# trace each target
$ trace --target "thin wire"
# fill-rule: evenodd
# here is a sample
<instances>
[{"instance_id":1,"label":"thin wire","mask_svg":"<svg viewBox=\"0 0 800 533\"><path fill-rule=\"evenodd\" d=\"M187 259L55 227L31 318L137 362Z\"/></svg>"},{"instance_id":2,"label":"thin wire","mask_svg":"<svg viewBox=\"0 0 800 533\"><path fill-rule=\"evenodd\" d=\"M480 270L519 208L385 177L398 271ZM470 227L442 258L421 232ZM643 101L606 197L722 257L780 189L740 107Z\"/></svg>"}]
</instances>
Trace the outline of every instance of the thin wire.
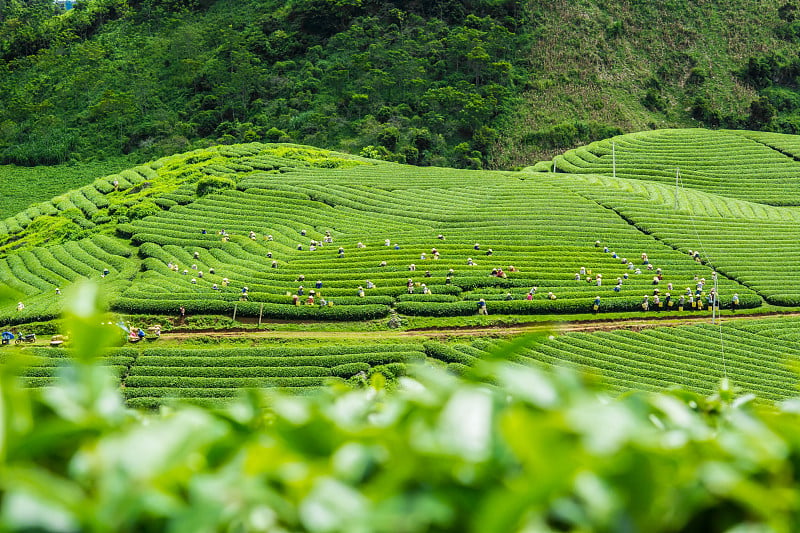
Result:
<instances>
[{"instance_id":1,"label":"thin wire","mask_svg":"<svg viewBox=\"0 0 800 533\"><path fill-rule=\"evenodd\" d=\"M689 215L695 235L702 251L703 256L707 258L707 263L713 265L713 263L710 258L705 249L696 226L689 199L687 197L687 211ZM727 373L722 326L721 312L718 318L720 344L723 368L723 374L726 380L728 376ZM718 285L715 278L714 288L715 288L715 295L712 301L712 317L713 315L715 303L719 302L720 296L718 290ZM685 189L679 171L677 175L677 180L682 191ZM714 267L715 277L719 277L716 273L716 267ZM676 188L676 200L679 192Z\"/></svg>"}]
</instances>

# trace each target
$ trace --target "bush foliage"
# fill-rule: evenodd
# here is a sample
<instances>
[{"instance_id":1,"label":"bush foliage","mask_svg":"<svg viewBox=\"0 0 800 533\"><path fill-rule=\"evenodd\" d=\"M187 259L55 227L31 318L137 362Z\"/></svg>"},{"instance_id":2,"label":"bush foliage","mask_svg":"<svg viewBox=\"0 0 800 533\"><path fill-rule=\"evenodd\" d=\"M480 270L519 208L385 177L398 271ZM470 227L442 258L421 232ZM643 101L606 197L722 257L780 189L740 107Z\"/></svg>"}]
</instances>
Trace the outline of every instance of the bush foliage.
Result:
<instances>
[{"instance_id":1,"label":"bush foliage","mask_svg":"<svg viewBox=\"0 0 800 533\"><path fill-rule=\"evenodd\" d=\"M797 399L761 412L748 397L738 397L726 380L710 398L676 390L666 393L638 393L611 400L600 388L569 373L544 374L530 367L508 363L472 369L451 362L452 371L473 376L464 380L427 367L399 380L397 391L387 393L376 373L364 390L335 386L293 397L255 392L243 393L226 408L211 408L236 393L230 388L210 387L192 402L209 407L177 406L153 415L127 411L109 373L92 361L92 343L82 342L81 362L61 367L59 381L42 393L18 386L7 363L0 370L2 404L0 478L0 523L8 530L67 531L109 529L116 531L213 530L339 532L368 531L647 531L729 531L741 528L791 532L797 520L798 478L794 467L800 448ZM147 406L172 390L150 385L136 405ZM366 369L357 363L333 367L336 374L346 376ZM82 327L91 336L95 322L88 318ZM302 378L302 383L322 383L318 378ZM299 378L281 378L287 385Z\"/></svg>"}]
</instances>

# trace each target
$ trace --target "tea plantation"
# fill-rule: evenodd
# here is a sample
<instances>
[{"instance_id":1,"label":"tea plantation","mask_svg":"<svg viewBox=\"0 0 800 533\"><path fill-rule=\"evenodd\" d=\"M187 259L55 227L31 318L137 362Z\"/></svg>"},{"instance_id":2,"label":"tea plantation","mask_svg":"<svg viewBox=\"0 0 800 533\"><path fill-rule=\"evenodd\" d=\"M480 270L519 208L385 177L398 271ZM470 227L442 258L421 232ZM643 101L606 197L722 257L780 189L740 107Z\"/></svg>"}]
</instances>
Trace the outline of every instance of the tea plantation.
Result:
<instances>
[{"instance_id":1,"label":"tea plantation","mask_svg":"<svg viewBox=\"0 0 800 533\"><path fill-rule=\"evenodd\" d=\"M673 386L707 395L715 391L721 379L727 377L739 387L738 393L756 393L760 399L777 401L791 397L797 393L797 374L791 367L800 360L800 346L797 342L800 321L793 319L733 320L720 327L707 324L694 326L648 328L637 332L623 329L596 333L571 333L514 344L514 360L521 363L532 362L552 367L567 366L598 375L603 381L619 391L640 390L663 390ZM498 342L482 340L471 343L458 343L440 348L443 357L455 364L470 366L495 351L509 345L508 341Z\"/></svg>"},{"instance_id":2,"label":"tea plantation","mask_svg":"<svg viewBox=\"0 0 800 533\"><path fill-rule=\"evenodd\" d=\"M626 135L591 144L515 173L413 167L287 144L221 146L169 157L99 179L0 221L0 282L18 293L17 301L0 308L0 324L8 327L58 317L73 282L91 278L98 283L111 310L122 314L173 316L223 315L260 322L374 322L380 328L392 317L466 317L484 313L532 320L544 314L651 315L706 315L716 270L722 309L800 305L800 262L795 257L800 199L800 137L752 132L692 130L665 130ZM395 377L411 362L439 360L461 373L488 349L480 343L456 347L408 342L398 344L229 348L199 350L178 348L121 349L108 357L118 368L129 404L149 407L171 397L190 397L205 403L233 396L238 388L268 384L307 391L332 382L365 378L376 372ZM702 325L689 328L558 336L555 341L525 348L520 359L595 368L618 390L680 384L704 393L726 372L741 386L771 400L789 396L792 380L782 365L796 354L791 341L774 342L738 323L719 330ZM42 362L28 377L32 385L48 384L61 351L35 352ZM797 323L789 321L780 337L789 339Z\"/></svg>"},{"instance_id":3,"label":"tea plantation","mask_svg":"<svg viewBox=\"0 0 800 533\"><path fill-rule=\"evenodd\" d=\"M791 155L797 152L797 136L759 132L713 131L694 129L652 131L626 135L592 143L584 147L569 151L555 158L554 162L558 171L576 174L601 174L619 177L673 183L678 169L685 185L701 191L772 205L800 205L800 184L797 179L800 163ZM553 163L542 163L535 167L546 171L552 168Z\"/></svg>"},{"instance_id":4,"label":"tea plantation","mask_svg":"<svg viewBox=\"0 0 800 533\"><path fill-rule=\"evenodd\" d=\"M658 181L671 181L672 185L641 180L654 175L643 171L629 179L607 178L614 171L607 165L609 154L583 167L583 172L594 172L573 180L573 190L618 213L642 231L683 252L700 249L703 255L718 271L758 292L767 302L779 305L799 305L800 299L800 265L794 253L800 236L797 225L800 209L788 206L799 204L800 198L796 189L798 164L791 155L792 150L799 153L796 136L762 133L707 132L707 139L695 130L659 132L638 135L649 141L638 144L632 155L633 160L661 161ZM656 139L669 138L668 146L675 146L680 138L685 138L686 144L698 143L716 146L720 155L713 164L711 158L689 159L685 150L672 152L660 147ZM739 160L738 151L724 150L724 146L750 146L741 153L762 152L760 156ZM710 176L704 183L694 182L693 167ZM676 203L675 169L681 167L682 187L678 188ZM781 147L782 153L748 139L750 137ZM748 198L752 201L736 200L723 196L722 192L736 198ZM671 170L663 163L672 157ZM588 146L585 150L598 150L596 144ZM697 191L716 190L719 194ZM781 208L766 204L785 204ZM617 151L620 161L626 159Z\"/></svg>"},{"instance_id":5,"label":"tea plantation","mask_svg":"<svg viewBox=\"0 0 800 533\"><path fill-rule=\"evenodd\" d=\"M295 343L288 346L248 348L186 349L166 348L121 348L112 350L102 362L116 371L124 388L124 396L130 406L151 407L169 399L179 398L190 399L195 403L212 404L235 397L239 389L272 386L303 393L308 393L321 387L353 378L364 379L376 371L390 377L404 374L408 363L421 363L427 359L422 343L358 344L337 344L310 347ZM32 361L31 369L26 372L25 380L30 386L41 387L49 385L56 379L57 369L66 361L67 350L51 348L32 348L26 350Z\"/></svg>"},{"instance_id":6,"label":"tea plantation","mask_svg":"<svg viewBox=\"0 0 800 533\"><path fill-rule=\"evenodd\" d=\"M165 401L180 398L204 405L215 405L237 396L241 388L274 387L305 394L335 383L366 381L377 372L391 378L406 374L410 365L425 363L446 367L457 374L468 372L473 365L502 351L514 363L543 365L548 369L565 366L597 375L615 391L662 390L673 386L706 395L713 394L722 378L727 377L744 393L757 393L760 400L779 401L796 395L796 375L789 365L800 362L800 318L760 320L729 320L721 327L705 324L693 326L647 328L641 331L620 330L591 333L568 333L526 338L519 341L476 340L467 342L407 341L376 343L339 343L310 346L298 341L278 346L198 348L123 347L111 350L102 361L104 365L112 367L119 377L128 406L153 407ZM25 382L32 387L43 387L53 383L67 356L67 350L52 348L28 348L32 368L25 372Z\"/></svg>"}]
</instances>

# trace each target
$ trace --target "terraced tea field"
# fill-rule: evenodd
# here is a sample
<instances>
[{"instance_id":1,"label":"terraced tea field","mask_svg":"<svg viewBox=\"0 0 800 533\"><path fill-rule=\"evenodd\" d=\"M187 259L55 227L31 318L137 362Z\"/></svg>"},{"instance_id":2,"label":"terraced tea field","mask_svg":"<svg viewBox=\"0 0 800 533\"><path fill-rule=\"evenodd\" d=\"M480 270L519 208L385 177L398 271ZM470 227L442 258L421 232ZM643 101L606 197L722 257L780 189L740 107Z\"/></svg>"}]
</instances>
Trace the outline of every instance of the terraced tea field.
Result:
<instances>
[{"instance_id":1,"label":"terraced tea field","mask_svg":"<svg viewBox=\"0 0 800 533\"><path fill-rule=\"evenodd\" d=\"M468 186L463 178L456 190L450 178L435 180L437 188L409 187L397 191L375 187L369 193L363 185L319 185L317 177L292 176L293 185L263 183L258 191L230 191L131 225L131 240L147 253L147 273L117 304L132 312L167 312L187 301L193 313L209 308L225 313L240 298L242 287L248 287L248 304L238 304L239 312L254 316L264 303L265 316L326 317L319 306L291 306L294 294L314 292L317 300L324 298L335 303L331 316L360 319L386 315L391 305L404 314L446 315L475 314L479 298L488 301L489 313L521 313L587 311L598 294L604 310L637 309L644 293L651 294L653 273L642 264L641 253L647 252L651 263L662 269L663 283L682 288L694 284L694 275L711 278L709 269L641 234L616 215L550 181L504 181ZM746 288L724 281L726 292L739 291L743 303L758 304L758 298ZM333 243L313 248L309 240L324 241L326 231L333 235ZM396 178L412 180L418 172L392 171ZM597 238L615 247L607 253L593 244ZM491 276L492 268L502 268L507 277ZM221 228L232 235L229 242L221 242ZM620 291L615 293L616 279L627 277ZM539 288L530 301L525 297L534 285ZM574 280L582 266L592 271ZM264 206L264 191L269 191L270 204ZM168 263L179 264L178 272L170 271ZM547 292L554 292L558 300L547 300ZM597 274L602 275L605 285L597 286ZM372 181L378 172L373 170L366 176ZM303 237L298 228L309 228ZM359 179L355 170L349 179ZM204 228L215 229L203 236ZM252 229L255 241L247 236Z\"/></svg>"},{"instance_id":2,"label":"terraced tea field","mask_svg":"<svg viewBox=\"0 0 800 533\"><path fill-rule=\"evenodd\" d=\"M290 145L252 144L211 148L159 160L99 179L0 222L0 282L19 293L17 301L0 307L0 326L57 318L71 283L88 278L99 283L112 312L177 316L182 306L190 316L219 315L263 321L372 321L385 329L388 317L466 317L483 313L535 320L541 314L707 313L714 270L718 273L721 307L755 308L768 304L800 306L800 265L795 258L800 199L800 164L793 157L800 149L799 138L752 132L676 130L639 133L598 142L557 157L554 165L547 161L517 173L411 167ZM154 348L116 360L131 405L152 405L165 397L223 398L235 394L236 388L268 382L301 390L382 367L388 374L410 361L438 359L462 365L422 345L400 350L397 360L381 359L373 346L323 355L329 359L293 365L303 370L275 370L288 356L265 353L160 353ZM631 341L622 333L587 336L581 345L555 345L536 357L548 363L573 350L578 365L587 365L594 346L620 345L615 367L603 366L612 385L621 389L680 382L699 390L704 382L717 380L719 367L707 362L707 372L694 380L692 364L668 367L666 357L652 355L645 341ZM774 399L785 394L764 376L738 371L734 364L728 371ZM262 371L227 370L239 361ZM777 368L779 357L795 354L788 348L764 368ZM348 373L337 367L358 363L358 372ZM631 349L627 373L620 354ZM675 188L675 169L681 170L681 187ZM46 382L51 376L43 369L35 378ZM703 330L681 332L685 341ZM171 371L172 366L206 370ZM765 348L754 342L747 350Z\"/></svg>"},{"instance_id":3,"label":"terraced tea field","mask_svg":"<svg viewBox=\"0 0 800 533\"><path fill-rule=\"evenodd\" d=\"M674 386L707 395L716 391L721 379L726 376L742 393L756 393L760 399L777 401L797 396L798 378L793 366L800 360L800 321L796 319L770 319L766 320L729 320L721 327L708 324L693 326L650 328L637 332L620 329L615 331L591 333L572 333L537 339L521 346L513 342L514 352L508 356L516 362L542 365L546 368L568 367L595 374L617 391L646 390L661 390ZM479 341L471 343L453 344L442 349L452 363L469 366L493 352L509 346L508 342Z\"/></svg>"},{"instance_id":4,"label":"terraced tea field","mask_svg":"<svg viewBox=\"0 0 800 533\"><path fill-rule=\"evenodd\" d=\"M791 366L800 361L800 319L729 320L721 327L704 324L693 326L647 328L637 332L623 329L592 333L570 333L532 338L524 343L483 339L447 342L398 340L394 342L309 345L298 341L282 345L241 348L121 348L112 350L102 361L118 375L127 403L136 407L152 407L179 398L206 405L216 405L236 396L242 388L275 387L299 393L310 393L322 386L369 379L376 371L390 377L406 374L410 365L428 364L445 365L456 373L465 372L479 360L499 355L521 364L534 364L548 370L564 366L597 375L615 391L656 390L677 386L706 395L713 393L723 377L728 377L741 393L756 393L763 401L779 401L796 395L797 377ZM34 362L24 378L31 387L46 387L55 381L66 356L66 350L47 348L30 348L24 350Z\"/></svg>"},{"instance_id":5,"label":"terraced tea field","mask_svg":"<svg viewBox=\"0 0 800 533\"><path fill-rule=\"evenodd\" d=\"M723 196L772 205L800 205L800 163L791 155L796 152L796 136L782 136L778 134L733 131L683 130L678 129L636 133L596 142L555 157L555 165L559 172L574 174L595 174L670 183L674 183L677 170L687 187ZM550 170L554 163L543 162L534 167L538 170ZM786 146L785 153L776 147ZM789 141L786 137L794 137L795 141Z\"/></svg>"},{"instance_id":6,"label":"terraced tea field","mask_svg":"<svg viewBox=\"0 0 800 533\"><path fill-rule=\"evenodd\" d=\"M241 389L250 388L275 387L307 394L319 388L359 376L365 379L376 370L388 376L403 374L407 364L424 362L427 358L422 343L390 343L309 346L298 344L276 347L204 349L148 348L141 350L133 348L113 349L102 361L104 365L113 368L119 378L126 400L131 407L153 407L173 399L187 399L199 404L216 404L236 396ZM24 378L29 385L35 387L46 387L58 379L58 372L67 356L66 350L51 348L30 348L24 350L33 363Z\"/></svg>"},{"instance_id":7,"label":"terraced tea field","mask_svg":"<svg viewBox=\"0 0 800 533\"><path fill-rule=\"evenodd\" d=\"M205 165L184 174L211 175L222 173L237 180L236 189L197 198L186 183L177 183L154 200L164 208L145 218L115 224L118 258L108 274L129 273L108 292L112 308L121 312L175 314L182 305L190 314L219 314L282 319L365 320L386 317L392 308L404 315L453 316L477 314L482 299L489 314L522 314L591 312L599 296L598 312L635 310L658 289L662 299L670 292L673 307L689 287L693 292L700 278L710 283L712 270L637 229L618 214L581 195L574 183L552 176L420 168L358 160L333 169L299 165L272 156L270 147L224 147L225 157L214 152L139 167L118 177L110 176L44 206L35 206L6 223L6 227L19 226L22 237L8 245L25 241L38 211L62 211L78 205L85 217L78 220L94 233L106 231L104 204L132 194L139 203L144 190L157 189L162 172L168 180L186 166ZM22 260L42 247L10 255L0 263L0 279L16 284L31 304L20 312L10 306L0 313L0 320L15 321L58 313L52 297L54 291L79 275L61 248L77 246L73 241L52 247L44 261ZM731 279L720 280L724 306L736 292L743 308L760 305L759 295ZM96 278L112 258L99 256L88 261ZM91 248L98 236L79 241L81 248ZM114 238L102 237L107 247Z\"/></svg>"},{"instance_id":8,"label":"terraced tea field","mask_svg":"<svg viewBox=\"0 0 800 533\"><path fill-rule=\"evenodd\" d=\"M684 176L683 187L676 189L674 175L670 184L648 181L648 172L629 171L630 179L608 177L608 167L590 165L583 168L605 176L587 175L572 178L572 187L582 195L618 213L637 227L665 243L683 252L700 249L704 258L720 272L756 291L770 303L778 305L800 305L800 261L796 257L797 244L800 240L800 207L779 207L702 192L693 188L692 181ZM767 167L763 176L752 179L746 176L749 167L740 167L738 179L728 179L736 197L758 198L763 191L780 195L784 204L796 203L791 188L783 188L782 182L800 183L800 174L767 184L772 171ZM789 136L797 142L796 136L747 132L749 136L780 146L788 153L796 149ZM739 134L718 132L711 137L744 137ZM663 132L670 137L682 138L676 132ZM634 160L645 157L646 151L642 151ZM657 159L656 152L650 152L651 161ZM774 157L790 158L774 151ZM685 153L676 153L672 157L687 157ZM691 143L692 136L685 138L687 145ZM624 161L624 155L618 154L619 159Z\"/></svg>"}]
</instances>

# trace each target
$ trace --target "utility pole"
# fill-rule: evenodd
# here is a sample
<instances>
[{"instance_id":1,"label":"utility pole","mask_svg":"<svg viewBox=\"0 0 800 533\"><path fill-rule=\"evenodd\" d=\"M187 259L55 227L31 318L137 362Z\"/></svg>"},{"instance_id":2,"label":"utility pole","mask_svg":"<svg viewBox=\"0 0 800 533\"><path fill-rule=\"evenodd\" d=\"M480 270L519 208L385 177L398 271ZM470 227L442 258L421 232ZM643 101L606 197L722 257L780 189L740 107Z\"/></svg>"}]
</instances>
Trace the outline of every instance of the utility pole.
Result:
<instances>
[{"instance_id":1,"label":"utility pole","mask_svg":"<svg viewBox=\"0 0 800 533\"><path fill-rule=\"evenodd\" d=\"M615 142L612 141L612 175L615 179L616 177L616 168L615 149Z\"/></svg>"},{"instance_id":2,"label":"utility pole","mask_svg":"<svg viewBox=\"0 0 800 533\"><path fill-rule=\"evenodd\" d=\"M711 302L712 308L712 319L711 323L713 324L715 323L717 307L719 299L718 288L718 276L716 271L713 271L712 276L714 284L714 290L713 297Z\"/></svg>"},{"instance_id":3,"label":"utility pole","mask_svg":"<svg viewBox=\"0 0 800 533\"><path fill-rule=\"evenodd\" d=\"M679 169L680 168L676 169L676 182L675 193L674 210L677 211L679 206L678 193L679 195L679 184L680 178Z\"/></svg>"}]
</instances>

